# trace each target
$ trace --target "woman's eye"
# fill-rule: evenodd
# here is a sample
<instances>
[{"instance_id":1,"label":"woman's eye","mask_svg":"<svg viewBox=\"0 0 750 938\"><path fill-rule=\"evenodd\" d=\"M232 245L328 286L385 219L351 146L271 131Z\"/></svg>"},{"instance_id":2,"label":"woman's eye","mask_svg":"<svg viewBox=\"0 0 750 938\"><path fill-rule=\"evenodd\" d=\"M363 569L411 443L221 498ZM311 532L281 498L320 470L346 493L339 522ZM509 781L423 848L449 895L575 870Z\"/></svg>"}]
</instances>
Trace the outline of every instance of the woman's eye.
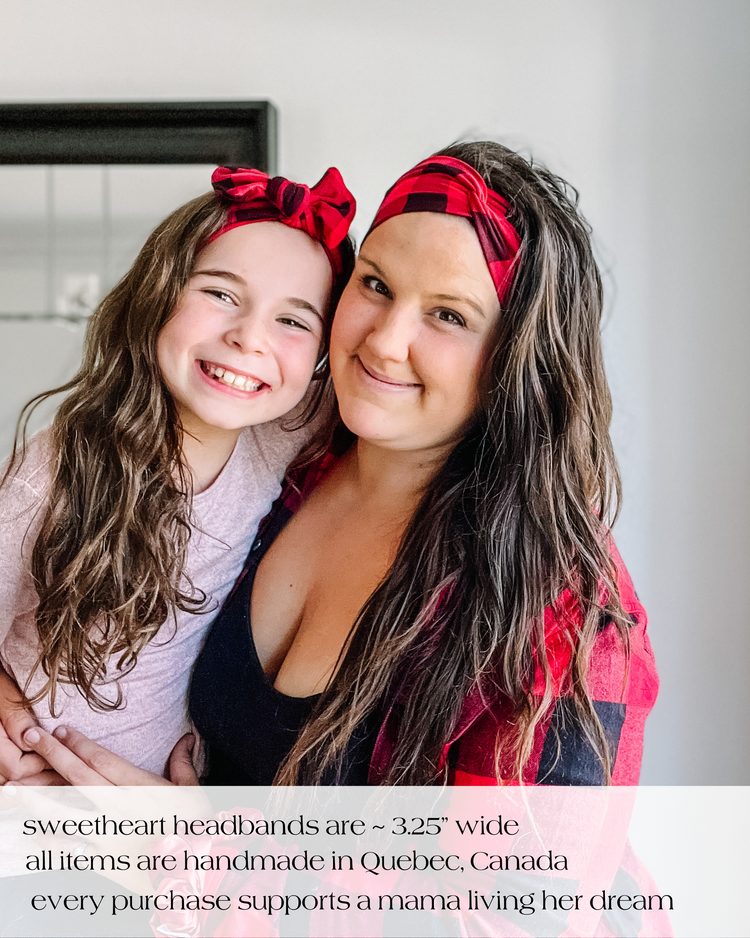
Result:
<instances>
[{"instance_id":1,"label":"woman's eye","mask_svg":"<svg viewBox=\"0 0 750 938\"><path fill-rule=\"evenodd\" d=\"M390 292L384 282L378 278L373 276L366 276L362 278L363 284L370 290L384 296L389 296Z\"/></svg>"},{"instance_id":2,"label":"woman's eye","mask_svg":"<svg viewBox=\"0 0 750 938\"><path fill-rule=\"evenodd\" d=\"M449 309L441 309L436 311L435 316L439 321L462 326L462 327L466 325L466 321L461 315L454 311Z\"/></svg>"}]
</instances>

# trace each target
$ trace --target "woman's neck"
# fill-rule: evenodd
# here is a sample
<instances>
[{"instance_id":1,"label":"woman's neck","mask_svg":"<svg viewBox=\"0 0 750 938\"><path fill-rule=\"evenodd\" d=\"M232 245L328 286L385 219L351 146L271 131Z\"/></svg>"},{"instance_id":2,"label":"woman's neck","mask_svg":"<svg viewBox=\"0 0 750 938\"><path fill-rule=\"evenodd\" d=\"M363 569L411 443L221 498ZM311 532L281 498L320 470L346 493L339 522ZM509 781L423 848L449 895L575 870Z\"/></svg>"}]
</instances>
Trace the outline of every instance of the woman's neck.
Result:
<instances>
[{"instance_id":1,"label":"woman's neck","mask_svg":"<svg viewBox=\"0 0 750 938\"><path fill-rule=\"evenodd\" d=\"M390 513L405 511L412 515L425 489L442 464L445 454L441 452L437 457L434 452L406 452L380 447L360 438L350 452L347 473L349 482L363 503L380 504Z\"/></svg>"}]
</instances>

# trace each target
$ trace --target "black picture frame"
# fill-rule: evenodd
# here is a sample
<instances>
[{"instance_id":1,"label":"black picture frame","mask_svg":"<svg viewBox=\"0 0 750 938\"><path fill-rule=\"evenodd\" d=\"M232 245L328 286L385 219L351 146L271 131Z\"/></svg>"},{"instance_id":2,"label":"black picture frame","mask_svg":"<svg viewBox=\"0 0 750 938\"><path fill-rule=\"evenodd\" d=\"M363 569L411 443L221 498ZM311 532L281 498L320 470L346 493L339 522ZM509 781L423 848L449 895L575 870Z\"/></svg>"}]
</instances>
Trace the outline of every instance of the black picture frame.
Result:
<instances>
[{"instance_id":1,"label":"black picture frame","mask_svg":"<svg viewBox=\"0 0 750 938\"><path fill-rule=\"evenodd\" d=\"M277 109L267 100L248 101L49 103L0 104L0 164L10 165L121 164L183 164L194 163L253 167L274 176L277 162Z\"/></svg>"}]
</instances>

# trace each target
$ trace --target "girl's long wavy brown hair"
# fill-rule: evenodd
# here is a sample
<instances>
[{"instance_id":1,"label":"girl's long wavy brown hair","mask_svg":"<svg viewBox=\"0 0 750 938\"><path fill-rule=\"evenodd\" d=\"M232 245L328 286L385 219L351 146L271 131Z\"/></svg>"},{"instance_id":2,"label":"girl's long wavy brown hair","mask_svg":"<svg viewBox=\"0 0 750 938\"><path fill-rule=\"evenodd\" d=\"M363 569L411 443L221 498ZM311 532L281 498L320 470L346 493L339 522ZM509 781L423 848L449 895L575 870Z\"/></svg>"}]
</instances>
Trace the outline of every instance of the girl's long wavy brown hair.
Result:
<instances>
[{"instance_id":1,"label":"girl's long wavy brown hair","mask_svg":"<svg viewBox=\"0 0 750 938\"><path fill-rule=\"evenodd\" d=\"M172 314L192 274L199 251L227 220L227 208L214 193L208 193L175 210L150 236L129 272L101 303L88 323L82 365L69 383L33 398L23 410L4 484L23 458L28 420L35 407L54 394L67 393L54 418L52 433L54 452L49 503L32 555L32 572L39 597L37 621L40 651L36 668L47 676L43 687L29 699L31 704L49 695L53 714L57 685L74 684L94 710L115 710L123 701L116 681L114 700L100 691L112 661L120 675L134 668L139 654L175 610L200 612L206 597L185 577L184 568L190 532L191 484L181 457L182 431L174 403L162 377L157 358L157 340L161 329ZM342 247L344 273L334 284L332 304L343 287L353 266L353 246L348 239ZM296 427L312 416L326 389L321 379Z\"/></svg>"},{"instance_id":2,"label":"girl's long wavy brown hair","mask_svg":"<svg viewBox=\"0 0 750 938\"><path fill-rule=\"evenodd\" d=\"M341 770L343 755L355 727L370 719L382 719L389 706L398 721L397 743L384 784L428 784L448 778L444 750L470 692L505 701L511 718L499 728L494 770L499 777L523 777L538 727L549 717L553 700L551 670L545 647L544 612L568 588L578 603L579 625L569 638L572 658L562 691L601 763L605 781L611 778L611 753L586 685L587 662L602 619L613 619L627 651L629 622L620 604L607 534L619 507L620 481L609 433L611 400L604 372L600 336L602 285L591 247L590 231L577 209L578 194L560 178L497 143L481 142L453 145L440 153L466 161L512 206L509 217L522 239L513 285L488 353L475 422L429 485L407 529L389 573L361 610L331 681L276 779L279 784L315 784ZM535 672L543 676L544 693L534 693Z\"/></svg>"}]
</instances>

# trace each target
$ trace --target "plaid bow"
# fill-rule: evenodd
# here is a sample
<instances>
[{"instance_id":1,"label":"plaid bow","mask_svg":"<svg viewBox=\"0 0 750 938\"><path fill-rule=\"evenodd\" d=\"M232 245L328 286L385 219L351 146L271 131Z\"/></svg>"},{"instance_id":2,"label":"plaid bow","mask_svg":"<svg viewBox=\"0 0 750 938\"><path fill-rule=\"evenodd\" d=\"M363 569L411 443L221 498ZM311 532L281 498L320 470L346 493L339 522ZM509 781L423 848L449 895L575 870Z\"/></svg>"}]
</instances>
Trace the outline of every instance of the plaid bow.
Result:
<instances>
[{"instance_id":1,"label":"plaid bow","mask_svg":"<svg viewBox=\"0 0 750 938\"><path fill-rule=\"evenodd\" d=\"M212 240L234 227L261 221L277 221L303 231L324 247L336 275L343 271L339 247L346 237L356 209L356 203L336 168L329 168L319 182L311 188L291 181L279 176L270 178L266 174L254 169L220 167L212 174L212 185L217 194L231 202L226 225L214 235Z\"/></svg>"}]
</instances>

